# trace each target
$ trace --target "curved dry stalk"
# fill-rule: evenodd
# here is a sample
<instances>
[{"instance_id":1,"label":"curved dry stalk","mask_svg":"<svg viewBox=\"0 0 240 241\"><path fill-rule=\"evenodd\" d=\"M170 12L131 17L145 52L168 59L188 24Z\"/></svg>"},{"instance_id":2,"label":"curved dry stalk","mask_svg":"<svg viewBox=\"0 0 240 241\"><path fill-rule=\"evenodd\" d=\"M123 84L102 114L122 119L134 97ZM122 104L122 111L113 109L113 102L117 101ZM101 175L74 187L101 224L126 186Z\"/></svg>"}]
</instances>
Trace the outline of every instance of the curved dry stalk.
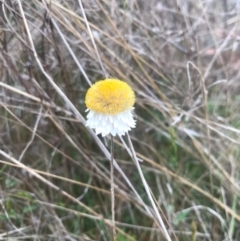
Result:
<instances>
[{"instance_id":1,"label":"curved dry stalk","mask_svg":"<svg viewBox=\"0 0 240 241\"><path fill-rule=\"evenodd\" d=\"M81 11L82 11L86 26L87 26L88 31L91 38L92 43L94 47L94 49L96 53L99 63L103 72L104 72L105 78L109 77L108 76L108 75L104 67L98 51L93 35L88 21L83 7L82 2L81 0L78 0L79 6L80 4Z\"/></svg>"},{"instance_id":2,"label":"curved dry stalk","mask_svg":"<svg viewBox=\"0 0 240 241\"><path fill-rule=\"evenodd\" d=\"M146 192L149 199L151 203L154 210L154 214L156 215L157 219L158 220L161 227L165 236L168 241L171 241L171 239L166 228L164 223L160 215L157 207L154 201L151 193L150 190L149 186L146 181L141 169L138 158L137 159L136 153L135 151L129 135L129 133L127 133L127 136L131 152L132 152L132 157L134 161L140 176Z\"/></svg>"},{"instance_id":3,"label":"curved dry stalk","mask_svg":"<svg viewBox=\"0 0 240 241\"><path fill-rule=\"evenodd\" d=\"M112 221L112 229L113 241L117 241L116 229L115 224L115 200L114 183L114 142L114 138L111 134L111 152L110 169L110 173L111 191L111 203Z\"/></svg>"}]
</instances>

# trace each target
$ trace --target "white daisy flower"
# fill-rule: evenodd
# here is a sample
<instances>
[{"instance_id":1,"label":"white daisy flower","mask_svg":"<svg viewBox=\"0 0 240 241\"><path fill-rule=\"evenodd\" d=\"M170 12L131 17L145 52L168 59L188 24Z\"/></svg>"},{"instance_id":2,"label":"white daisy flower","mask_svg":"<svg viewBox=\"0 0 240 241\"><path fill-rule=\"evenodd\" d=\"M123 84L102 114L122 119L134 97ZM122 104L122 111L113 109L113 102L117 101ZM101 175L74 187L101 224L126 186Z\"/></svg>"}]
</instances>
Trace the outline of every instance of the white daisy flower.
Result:
<instances>
[{"instance_id":1,"label":"white daisy flower","mask_svg":"<svg viewBox=\"0 0 240 241\"><path fill-rule=\"evenodd\" d=\"M122 136L132 128L135 128L136 122L133 118L133 114L135 99L135 95L133 91L129 85L125 82L117 79L105 79L97 82L90 87L86 94L85 102L87 107L87 119L86 126L96 130L96 134L102 134L103 137L109 134Z\"/></svg>"}]
</instances>

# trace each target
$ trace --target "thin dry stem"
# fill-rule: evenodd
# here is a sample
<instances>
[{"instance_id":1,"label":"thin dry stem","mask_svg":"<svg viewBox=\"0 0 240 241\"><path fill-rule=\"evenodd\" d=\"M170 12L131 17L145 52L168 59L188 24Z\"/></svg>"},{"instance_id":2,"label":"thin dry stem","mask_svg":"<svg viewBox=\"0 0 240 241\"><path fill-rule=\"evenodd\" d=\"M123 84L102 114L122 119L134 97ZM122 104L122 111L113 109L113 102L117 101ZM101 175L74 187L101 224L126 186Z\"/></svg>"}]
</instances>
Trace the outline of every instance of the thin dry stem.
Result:
<instances>
[{"instance_id":1,"label":"thin dry stem","mask_svg":"<svg viewBox=\"0 0 240 241\"><path fill-rule=\"evenodd\" d=\"M134 159L135 163L136 166L140 176L146 192L154 210L154 214L156 215L157 219L158 220L161 227L165 236L168 241L171 241L171 239L166 228L164 223L160 215L156 205L153 199L151 194L150 189L145 179L143 174L137 157L133 146L131 140L131 139L128 133L127 132L128 143L129 141L129 146L131 150L133 159Z\"/></svg>"}]
</instances>

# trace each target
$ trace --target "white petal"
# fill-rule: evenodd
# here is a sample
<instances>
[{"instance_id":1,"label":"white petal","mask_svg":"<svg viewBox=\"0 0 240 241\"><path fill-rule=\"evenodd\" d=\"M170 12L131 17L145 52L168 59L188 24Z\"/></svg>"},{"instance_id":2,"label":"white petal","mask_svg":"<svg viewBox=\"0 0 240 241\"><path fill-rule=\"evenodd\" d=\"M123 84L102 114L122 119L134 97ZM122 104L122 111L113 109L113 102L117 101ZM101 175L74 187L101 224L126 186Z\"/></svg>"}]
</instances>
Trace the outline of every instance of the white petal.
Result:
<instances>
[{"instance_id":1,"label":"white petal","mask_svg":"<svg viewBox=\"0 0 240 241\"><path fill-rule=\"evenodd\" d=\"M92 111L90 111L87 116L87 118L89 118L93 117L95 113Z\"/></svg>"},{"instance_id":2,"label":"white petal","mask_svg":"<svg viewBox=\"0 0 240 241\"><path fill-rule=\"evenodd\" d=\"M111 116L107 117L109 118L110 123L113 123L113 117Z\"/></svg>"},{"instance_id":3,"label":"white petal","mask_svg":"<svg viewBox=\"0 0 240 241\"><path fill-rule=\"evenodd\" d=\"M121 136L136 126L136 122L133 117L133 108L129 110L115 115L107 115L95 112L89 109L89 114L88 112L87 117L86 126L91 127L89 128L95 129L96 134L102 134L102 136L107 136L105 135L112 134L113 136L117 135Z\"/></svg>"},{"instance_id":4,"label":"white petal","mask_svg":"<svg viewBox=\"0 0 240 241\"><path fill-rule=\"evenodd\" d=\"M116 135L117 131L117 129L116 128L112 128L111 131L111 133L114 137Z\"/></svg>"}]
</instances>

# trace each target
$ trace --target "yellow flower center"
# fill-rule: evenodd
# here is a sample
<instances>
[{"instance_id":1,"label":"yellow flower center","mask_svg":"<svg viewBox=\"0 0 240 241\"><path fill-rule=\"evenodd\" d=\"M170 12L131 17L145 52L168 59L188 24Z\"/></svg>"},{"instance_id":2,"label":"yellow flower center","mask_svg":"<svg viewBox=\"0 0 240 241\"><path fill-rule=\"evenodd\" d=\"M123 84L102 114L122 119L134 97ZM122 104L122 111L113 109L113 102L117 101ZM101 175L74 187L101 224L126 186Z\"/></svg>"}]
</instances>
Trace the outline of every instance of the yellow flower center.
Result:
<instances>
[{"instance_id":1,"label":"yellow flower center","mask_svg":"<svg viewBox=\"0 0 240 241\"><path fill-rule=\"evenodd\" d=\"M133 91L129 85L125 82L120 80L114 79L108 79L102 80L97 82L91 86L88 90L86 94L85 101L87 108L91 110L99 113L104 114L114 115L130 109L132 108L135 102L135 95Z\"/></svg>"}]
</instances>

